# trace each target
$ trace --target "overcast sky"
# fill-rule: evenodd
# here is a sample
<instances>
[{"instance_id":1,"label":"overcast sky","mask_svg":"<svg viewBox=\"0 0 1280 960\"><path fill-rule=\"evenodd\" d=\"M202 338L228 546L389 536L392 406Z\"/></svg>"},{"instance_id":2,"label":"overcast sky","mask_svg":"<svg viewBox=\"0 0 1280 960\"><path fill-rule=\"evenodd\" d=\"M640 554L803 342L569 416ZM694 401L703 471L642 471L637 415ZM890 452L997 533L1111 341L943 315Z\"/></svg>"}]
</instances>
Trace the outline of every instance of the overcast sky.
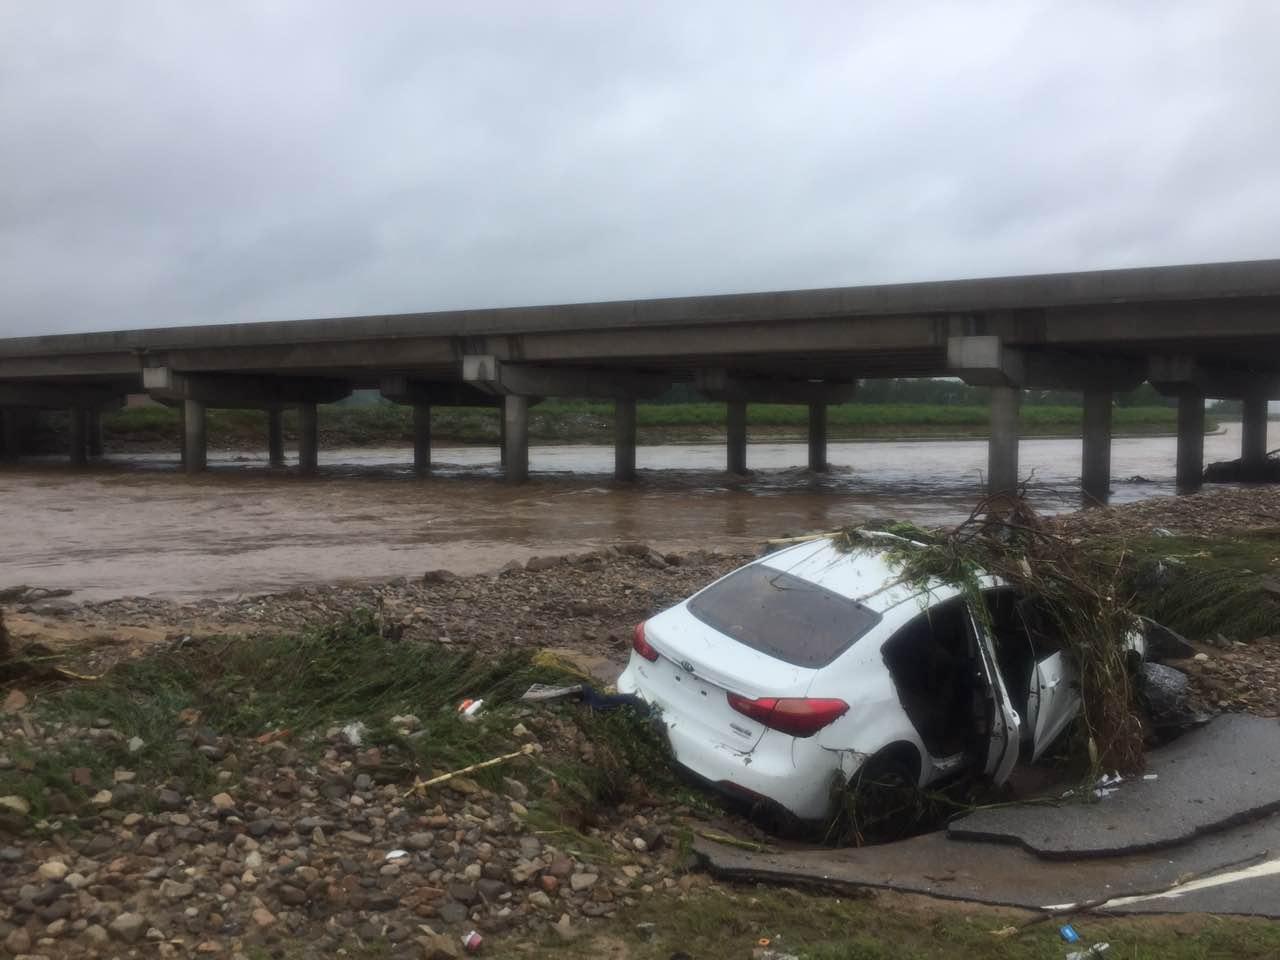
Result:
<instances>
[{"instance_id":1,"label":"overcast sky","mask_svg":"<svg viewBox=\"0 0 1280 960\"><path fill-rule=\"evenodd\" d=\"M276 2L0 0L0 335L771 289L1280 256L1280 4L1272 2L836 2L454 3L301 0Z\"/></svg>"}]
</instances>

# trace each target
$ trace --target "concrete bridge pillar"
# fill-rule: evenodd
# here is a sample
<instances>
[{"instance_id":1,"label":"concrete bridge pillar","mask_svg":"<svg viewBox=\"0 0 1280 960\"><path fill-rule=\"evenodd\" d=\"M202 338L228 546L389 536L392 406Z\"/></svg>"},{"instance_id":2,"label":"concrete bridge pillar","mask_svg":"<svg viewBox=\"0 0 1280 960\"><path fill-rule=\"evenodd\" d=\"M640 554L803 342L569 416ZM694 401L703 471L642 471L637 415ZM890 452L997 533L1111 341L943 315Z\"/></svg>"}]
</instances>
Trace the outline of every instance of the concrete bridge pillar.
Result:
<instances>
[{"instance_id":1,"label":"concrete bridge pillar","mask_svg":"<svg viewBox=\"0 0 1280 960\"><path fill-rule=\"evenodd\" d=\"M17 415L13 410L0 410L0 460L15 461L20 457L20 444Z\"/></svg>"},{"instance_id":2,"label":"concrete bridge pillar","mask_svg":"<svg viewBox=\"0 0 1280 960\"><path fill-rule=\"evenodd\" d=\"M993 496L1016 493L1018 489L1019 441L1019 416L1022 397L1021 387L1002 385L990 387L990 433L988 459L988 494Z\"/></svg>"},{"instance_id":3,"label":"concrete bridge pillar","mask_svg":"<svg viewBox=\"0 0 1280 960\"><path fill-rule=\"evenodd\" d=\"M527 397L511 394L504 396L502 408L504 466L506 481L513 483L521 483L528 479L529 466L528 459L528 418L529 402Z\"/></svg>"},{"instance_id":4,"label":"concrete bridge pillar","mask_svg":"<svg viewBox=\"0 0 1280 960\"><path fill-rule=\"evenodd\" d=\"M267 410L268 424L268 451L270 467L283 467L285 463L284 438L283 431L283 411L278 407L273 407Z\"/></svg>"},{"instance_id":5,"label":"concrete bridge pillar","mask_svg":"<svg viewBox=\"0 0 1280 960\"><path fill-rule=\"evenodd\" d=\"M318 470L318 423L317 404L309 402L298 404L299 454L299 472L305 475L314 475Z\"/></svg>"},{"instance_id":6,"label":"concrete bridge pillar","mask_svg":"<svg viewBox=\"0 0 1280 960\"><path fill-rule=\"evenodd\" d=\"M94 409L86 411L87 453L90 458L101 458L104 454L103 433L101 411Z\"/></svg>"},{"instance_id":7,"label":"concrete bridge pillar","mask_svg":"<svg viewBox=\"0 0 1280 960\"><path fill-rule=\"evenodd\" d=\"M1082 490L1085 507L1106 505L1109 500L1111 476L1111 455L1113 424L1113 394L1111 390L1099 389L1086 389L1083 394Z\"/></svg>"},{"instance_id":8,"label":"concrete bridge pillar","mask_svg":"<svg viewBox=\"0 0 1280 960\"><path fill-rule=\"evenodd\" d=\"M183 463L185 471L189 474L199 473L207 468L207 428L206 405L201 401L186 398L183 402Z\"/></svg>"},{"instance_id":9,"label":"concrete bridge pillar","mask_svg":"<svg viewBox=\"0 0 1280 960\"><path fill-rule=\"evenodd\" d=\"M1188 385L1178 395L1178 426L1176 472L1176 487L1178 493L1194 493L1200 489L1203 481L1203 460L1205 417L1205 398L1203 392Z\"/></svg>"},{"instance_id":10,"label":"concrete bridge pillar","mask_svg":"<svg viewBox=\"0 0 1280 960\"><path fill-rule=\"evenodd\" d=\"M727 471L732 474L744 475L748 472L746 452L747 442L747 405L745 400L732 399L727 402L726 426L727 430Z\"/></svg>"},{"instance_id":11,"label":"concrete bridge pillar","mask_svg":"<svg viewBox=\"0 0 1280 960\"><path fill-rule=\"evenodd\" d=\"M505 470L507 463L507 436L505 414L505 410L501 403L498 408L499 436L499 449L500 467Z\"/></svg>"},{"instance_id":12,"label":"concrete bridge pillar","mask_svg":"<svg viewBox=\"0 0 1280 960\"><path fill-rule=\"evenodd\" d=\"M809 470L813 472L824 472L828 471L827 450L827 406L825 402L811 402L808 407L808 454Z\"/></svg>"},{"instance_id":13,"label":"concrete bridge pillar","mask_svg":"<svg viewBox=\"0 0 1280 960\"><path fill-rule=\"evenodd\" d=\"M634 398L615 399L615 480L622 482L633 481L636 477L637 417L637 402Z\"/></svg>"},{"instance_id":14,"label":"concrete bridge pillar","mask_svg":"<svg viewBox=\"0 0 1280 960\"><path fill-rule=\"evenodd\" d=\"M431 470L431 405L426 403L414 403L413 408L413 418L414 466L415 474L420 477L425 477L429 475Z\"/></svg>"},{"instance_id":15,"label":"concrete bridge pillar","mask_svg":"<svg viewBox=\"0 0 1280 960\"><path fill-rule=\"evenodd\" d=\"M79 466L86 465L88 457L88 412L80 408L72 408L69 412L69 431L70 461L72 465Z\"/></svg>"},{"instance_id":16,"label":"concrete bridge pillar","mask_svg":"<svg viewBox=\"0 0 1280 960\"><path fill-rule=\"evenodd\" d=\"M1266 470L1267 442L1269 407L1267 396L1254 394L1243 399L1242 430L1242 446L1241 477L1247 481L1258 481L1265 478Z\"/></svg>"}]
</instances>

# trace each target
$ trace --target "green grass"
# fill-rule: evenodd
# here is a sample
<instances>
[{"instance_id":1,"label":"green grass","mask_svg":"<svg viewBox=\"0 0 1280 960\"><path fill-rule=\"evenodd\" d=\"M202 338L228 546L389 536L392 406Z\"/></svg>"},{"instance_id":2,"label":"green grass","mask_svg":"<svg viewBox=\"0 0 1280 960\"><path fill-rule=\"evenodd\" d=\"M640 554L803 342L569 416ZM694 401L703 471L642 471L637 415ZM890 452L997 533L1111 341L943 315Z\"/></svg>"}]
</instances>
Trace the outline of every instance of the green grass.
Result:
<instances>
[{"instance_id":1,"label":"green grass","mask_svg":"<svg viewBox=\"0 0 1280 960\"><path fill-rule=\"evenodd\" d=\"M136 770L142 783L179 778L196 794L216 792L214 775L231 761L215 766L181 742L182 710L199 710L200 724L222 737L251 738L272 730L290 730L289 743L319 749L320 735L330 726L361 720L368 728L365 743L389 748L383 767L399 770L403 780L455 769L520 748L509 733L525 709L517 700L531 682L563 682L563 674L533 664L530 650L494 656L384 638L371 615L360 613L336 625L297 634L257 639L217 639L124 662L100 680L49 691L39 698L40 721L89 726L97 718L108 719L121 740L94 745L73 742L35 756L15 755L19 769L0 773L0 794L19 793L31 801L36 818L48 813L48 790L59 790L77 803L90 793L69 783L69 770L80 765L92 769L96 787L109 782L114 768ZM596 715L572 703L538 708L581 730L590 740L595 759L589 765L551 751L533 767L522 761L534 784L555 779L557 800L544 802L543 818L556 818L571 831L591 825L592 811L628 795L641 772L659 784L668 767L658 735L626 710ZM486 699L486 710L474 724L459 720L455 706L467 697ZM419 717L421 734L405 738L393 729L389 718L407 712ZM495 787L507 769L500 766L475 774L479 782ZM147 744L138 754L129 754L125 743L135 735Z\"/></svg>"},{"instance_id":2,"label":"green grass","mask_svg":"<svg viewBox=\"0 0 1280 960\"><path fill-rule=\"evenodd\" d=\"M903 435L984 436L988 429L988 408L976 405L846 403L827 408L830 436L848 438ZM386 403L363 406L328 405L320 407L319 426L322 442L329 447L411 443L412 415L410 408ZM548 400L531 408L530 436L540 442L610 443L614 432L612 403L574 400ZM725 405L717 403L638 404L637 419L643 442L713 437L725 429ZM178 411L161 407L125 409L103 418L107 448L120 449L129 446L177 446L179 435ZM436 441L497 444L499 437L499 420L496 408L439 407L433 410L433 436ZM214 447L254 447L266 444L266 414L260 411L213 410L209 414L209 438ZM807 408L801 405L753 404L748 406L748 425L766 433L800 436L807 426ZM1081 409L1073 406L1027 405L1022 412L1023 430L1030 435L1079 433ZM1115 429L1122 433L1170 432L1175 428L1176 411L1167 407L1120 407L1115 409ZM288 410L283 420L287 439L296 441L296 415ZM1210 417L1207 429L1217 429Z\"/></svg>"},{"instance_id":3,"label":"green grass","mask_svg":"<svg viewBox=\"0 0 1280 960\"><path fill-rule=\"evenodd\" d=\"M1055 923L1040 923L1012 937L996 937L991 932L1017 923L1025 916L986 908L962 909L940 904L892 906L856 892L846 895L807 893L791 889L746 885L697 892L676 901L668 897L649 897L595 935L565 946L548 937L534 957L570 957L619 956L634 960L666 960L680 951L692 957L749 957L760 938L770 938L772 948L808 960L953 960L971 957L998 960L1040 960L1063 957L1072 948L1062 942ZM1105 956L1119 960L1190 960L1268 958L1280 955L1280 924L1236 918L1204 918L1194 922L1178 921L1176 927L1163 918L1133 919L1087 916L1073 920L1084 939L1081 948L1103 940L1112 944ZM638 923L654 923L654 939L645 941L635 930ZM626 953L603 952L603 943L626 943Z\"/></svg>"},{"instance_id":4,"label":"green grass","mask_svg":"<svg viewBox=\"0 0 1280 960\"><path fill-rule=\"evenodd\" d=\"M1280 632L1280 597L1263 587L1264 581L1280 577L1280 529L1272 528L1228 536L1202 537L1145 537L1104 546L1114 557L1125 556L1126 582L1136 599L1136 610L1196 641L1212 641L1220 635L1230 640L1249 641Z\"/></svg>"}]
</instances>

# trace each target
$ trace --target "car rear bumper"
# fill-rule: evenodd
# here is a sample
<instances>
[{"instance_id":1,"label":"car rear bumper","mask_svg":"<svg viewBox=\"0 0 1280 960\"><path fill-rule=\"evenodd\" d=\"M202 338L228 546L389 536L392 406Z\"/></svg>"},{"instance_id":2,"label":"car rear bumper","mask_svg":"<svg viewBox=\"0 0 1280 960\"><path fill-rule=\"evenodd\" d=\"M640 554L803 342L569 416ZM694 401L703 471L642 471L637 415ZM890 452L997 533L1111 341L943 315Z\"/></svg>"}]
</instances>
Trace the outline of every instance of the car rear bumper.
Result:
<instances>
[{"instance_id":1,"label":"car rear bumper","mask_svg":"<svg viewBox=\"0 0 1280 960\"><path fill-rule=\"evenodd\" d=\"M663 725L676 762L699 779L732 796L766 801L803 820L823 820L830 812L833 786L842 776L839 753L821 748L814 738L796 738L769 729L751 751L742 752L697 735L697 724L682 724L679 717L662 715ZM647 696L629 666L617 680L618 692L637 695L661 710L662 703Z\"/></svg>"}]
</instances>

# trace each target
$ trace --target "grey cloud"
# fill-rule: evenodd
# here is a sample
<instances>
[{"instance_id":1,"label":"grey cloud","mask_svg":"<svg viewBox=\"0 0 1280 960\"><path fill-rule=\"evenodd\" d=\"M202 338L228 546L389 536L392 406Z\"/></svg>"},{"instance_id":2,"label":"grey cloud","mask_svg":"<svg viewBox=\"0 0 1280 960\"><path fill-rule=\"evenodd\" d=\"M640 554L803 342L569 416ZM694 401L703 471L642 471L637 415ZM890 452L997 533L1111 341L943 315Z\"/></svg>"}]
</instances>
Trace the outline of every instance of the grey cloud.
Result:
<instances>
[{"instance_id":1,"label":"grey cloud","mask_svg":"<svg viewBox=\"0 0 1280 960\"><path fill-rule=\"evenodd\" d=\"M1280 9L1268 3L860 3L441 4L291 0L279 3L7 5L0 14L0 335L824 285L1273 256L1280 252L1280 134L1272 122L1280 65L1273 55Z\"/></svg>"}]
</instances>

